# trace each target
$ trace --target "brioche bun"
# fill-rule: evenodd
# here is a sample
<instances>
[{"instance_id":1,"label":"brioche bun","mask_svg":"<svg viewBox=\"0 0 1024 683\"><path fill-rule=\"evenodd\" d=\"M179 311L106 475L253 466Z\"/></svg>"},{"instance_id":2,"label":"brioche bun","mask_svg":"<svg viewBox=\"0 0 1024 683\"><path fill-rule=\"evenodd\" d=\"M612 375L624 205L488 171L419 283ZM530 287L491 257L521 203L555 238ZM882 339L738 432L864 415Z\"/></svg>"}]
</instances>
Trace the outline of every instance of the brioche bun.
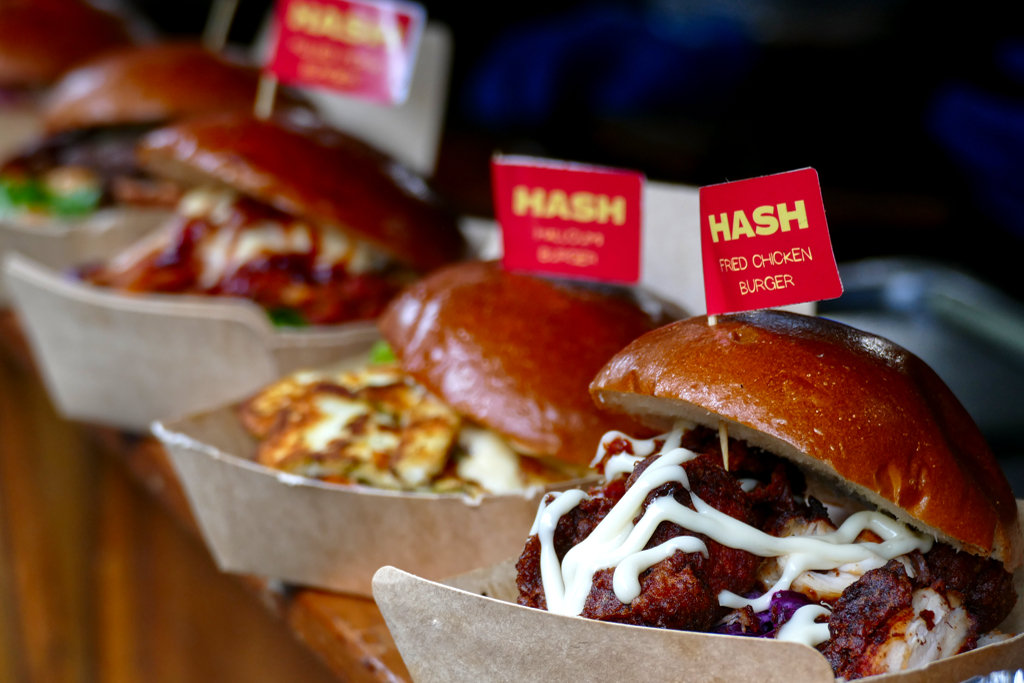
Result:
<instances>
[{"instance_id":1,"label":"brioche bun","mask_svg":"<svg viewBox=\"0 0 1024 683\"><path fill-rule=\"evenodd\" d=\"M970 416L940 378L919 358L888 340L828 320L775 311L720 316L716 326L708 326L706 317L695 317L655 330L634 341L608 362L591 384L591 394L599 406L634 417L649 426L665 429L681 418L713 428L725 421L730 435L793 461L809 474L865 501L957 548L1001 561L1011 573L1024 559L1015 499L1009 483Z\"/></svg>"},{"instance_id":2,"label":"brioche bun","mask_svg":"<svg viewBox=\"0 0 1024 683\"><path fill-rule=\"evenodd\" d=\"M460 258L465 246L453 217L434 202L423 181L352 139L336 133L317 136L290 128L279 122L257 120L246 114L221 114L195 118L150 132L140 142L136 153L141 163L155 173L189 185L212 182L228 186L287 213L320 224L331 224L370 244L416 270L427 271Z\"/></svg>"},{"instance_id":3,"label":"brioche bun","mask_svg":"<svg viewBox=\"0 0 1024 683\"><path fill-rule=\"evenodd\" d=\"M602 434L611 429L634 430L639 426L631 419L601 413L591 402L586 389L595 372L619 349L658 323L627 299L507 272L496 262L471 262L444 268L406 289L389 306L377 324L406 372L462 415L501 434L524 452L556 459L585 468L594 457Z\"/></svg>"},{"instance_id":4,"label":"brioche bun","mask_svg":"<svg viewBox=\"0 0 1024 683\"><path fill-rule=\"evenodd\" d=\"M8 0L0 4L0 87L36 87L50 84L65 71L83 60L109 49L129 42L129 38L118 18L74 0Z\"/></svg>"},{"instance_id":5,"label":"brioche bun","mask_svg":"<svg viewBox=\"0 0 1024 683\"><path fill-rule=\"evenodd\" d=\"M68 73L56 84L43 105L43 124L50 133L104 126L160 123L187 116L222 111L247 111L253 107L259 77L257 69L232 63L194 43L163 43L156 45L132 47L115 50L84 63Z\"/></svg>"}]
</instances>

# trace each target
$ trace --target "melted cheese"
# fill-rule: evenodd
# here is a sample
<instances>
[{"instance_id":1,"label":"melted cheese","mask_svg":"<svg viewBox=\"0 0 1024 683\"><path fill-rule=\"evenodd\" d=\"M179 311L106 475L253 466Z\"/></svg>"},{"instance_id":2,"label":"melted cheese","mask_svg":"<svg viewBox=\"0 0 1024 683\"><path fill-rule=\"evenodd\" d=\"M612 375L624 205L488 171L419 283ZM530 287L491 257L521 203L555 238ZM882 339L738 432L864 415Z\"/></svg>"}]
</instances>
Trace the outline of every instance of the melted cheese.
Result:
<instances>
[{"instance_id":1,"label":"melted cheese","mask_svg":"<svg viewBox=\"0 0 1024 683\"><path fill-rule=\"evenodd\" d=\"M197 248L201 266L200 287L211 288L249 263L266 255L308 254L317 246L314 267L318 270L329 270L337 266L344 266L349 273L358 274L383 270L389 262L388 257L364 242L353 238L336 226L315 226L299 219L283 222L272 220L261 220L247 224L233 224L233 206L240 196L232 190L201 187L188 192L180 201L177 210L178 214L186 218L207 220L216 228L202 239Z\"/></svg>"},{"instance_id":2,"label":"melted cheese","mask_svg":"<svg viewBox=\"0 0 1024 683\"><path fill-rule=\"evenodd\" d=\"M177 212L186 218L207 218L216 224L224 223L229 219L232 207L238 196L236 192L227 188L199 187L188 192L178 201Z\"/></svg>"},{"instance_id":3,"label":"melted cheese","mask_svg":"<svg viewBox=\"0 0 1024 683\"><path fill-rule=\"evenodd\" d=\"M498 494L519 492L524 489L523 475L519 463L519 457L504 440L492 431L467 425L462 428L458 438L460 446L465 450L466 454L457 464L457 473L462 479L477 483L486 490Z\"/></svg>"},{"instance_id":4,"label":"melted cheese","mask_svg":"<svg viewBox=\"0 0 1024 683\"><path fill-rule=\"evenodd\" d=\"M628 605L638 594L640 572L677 551L696 552L701 548L686 549L675 539L651 549L643 550L661 521L669 521L693 533L700 533L725 546L768 558L784 558L783 571L773 586L760 598L747 599L725 590L719 596L720 605L732 608L751 607L756 613L768 609L773 594L790 588L795 579L809 570L830 570L865 562L875 563L887 561L915 550L926 553L935 541L880 513L864 511L853 514L834 532L814 536L774 537L714 509L691 492L692 509L680 504L671 496L662 496L651 503L636 525L632 524L649 493L665 483L677 482L690 489L688 478L682 465L698 455L679 446L682 430L679 426L673 432L656 438L665 441L661 456L644 471L588 537L568 551L559 565L552 536L560 518L587 498L583 491L568 491L541 505L532 533L537 533L541 544L541 577L549 612L571 615L581 615L597 571L614 568L613 588L619 600ZM639 456L615 456L609 460L611 472L622 472L626 458L635 464ZM883 539L881 543L854 541L867 528ZM635 442L635 452L653 452L653 448ZM602 451L617 435L602 439ZM821 634L821 630L808 627L801 632Z\"/></svg>"},{"instance_id":5,"label":"melted cheese","mask_svg":"<svg viewBox=\"0 0 1024 683\"><path fill-rule=\"evenodd\" d=\"M341 231L333 227L323 227L321 235L320 251L317 255L315 265L316 269L328 269L340 263L350 260L353 249L353 241Z\"/></svg>"}]
</instances>

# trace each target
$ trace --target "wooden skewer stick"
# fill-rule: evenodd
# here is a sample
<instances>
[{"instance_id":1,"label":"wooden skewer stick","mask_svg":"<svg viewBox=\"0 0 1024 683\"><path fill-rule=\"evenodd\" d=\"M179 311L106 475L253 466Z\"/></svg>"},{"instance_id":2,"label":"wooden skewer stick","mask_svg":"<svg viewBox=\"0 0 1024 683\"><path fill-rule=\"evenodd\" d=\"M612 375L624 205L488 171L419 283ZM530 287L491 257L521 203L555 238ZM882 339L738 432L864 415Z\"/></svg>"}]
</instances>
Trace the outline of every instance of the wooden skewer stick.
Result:
<instances>
[{"instance_id":1,"label":"wooden skewer stick","mask_svg":"<svg viewBox=\"0 0 1024 683\"><path fill-rule=\"evenodd\" d=\"M717 325L717 320L718 316L716 315L709 315L708 318L708 324L709 326L713 326Z\"/></svg>"},{"instance_id":2,"label":"wooden skewer stick","mask_svg":"<svg viewBox=\"0 0 1024 683\"><path fill-rule=\"evenodd\" d=\"M204 47L214 52L219 52L224 48L239 4L239 0L214 0L203 32L202 41Z\"/></svg>"},{"instance_id":3,"label":"wooden skewer stick","mask_svg":"<svg viewBox=\"0 0 1024 683\"><path fill-rule=\"evenodd\" d=\"M272 115L278 82L276 75L266 72L262 72L260 76L254 107L254 116L259 119L264 120L268 119Z\"/></svg>"},{"instance_id":4,"label":"wooden skewer stick","mask_svg":"<svg viewBox=\"0 0 1024 683\"><path fill-rule=\"evenodd\" d=\"M718 429L719 435L720 445L723 457L724 468L727 472L729 469L729 458L727 425L724 421L720 421Z\"/></svg>"}]
</instances>

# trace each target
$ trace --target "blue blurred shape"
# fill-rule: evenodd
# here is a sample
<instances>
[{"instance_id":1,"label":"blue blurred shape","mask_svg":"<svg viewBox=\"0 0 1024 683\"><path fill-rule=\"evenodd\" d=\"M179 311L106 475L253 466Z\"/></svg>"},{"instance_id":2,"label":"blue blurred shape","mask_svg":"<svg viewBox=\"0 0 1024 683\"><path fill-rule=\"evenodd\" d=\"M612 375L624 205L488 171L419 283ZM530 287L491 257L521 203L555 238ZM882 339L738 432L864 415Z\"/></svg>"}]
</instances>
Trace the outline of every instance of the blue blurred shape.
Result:
<instances>
[{"instance_id":1,"label":"blue blurred shape","mask_svg":"<svg viewBox=\"0 0 1024 683\"><path fill-rule=\"evenodd\" d=\"M1024 42L1014 40L1003 43L997 50L997 61L1002 69L1007 75L1020 81L1024 82Z\"/></svg>"},{"instance_id":2,"label":"blue blurred shape","mask_svg":"<svg viewBox=\"0 0 1024 683\"><path fill-rule=\"evenodd\" d=\"M713 99L729 92L748 71L756 55L756 46L740 22L729 18L640 12L617 6L591 6L511 29L498 39L470 75L463 101L465 113L475 123L493 129L544 124L561 103L600 115L632 115L649 113L699 100L714 107Z\"/></svg>"},{"instance_id":3,"label":"blue blurred shape","mask_svg":"<svg viewBox=\"0 0 1024 683\"><path fill-rule=\"evenodd\" d=\"M968 174L979 203L1002 225L1020 236L1024 236L1024 102L999 97L966 85L949 85L940 91L933 102L929 116L929 125L934 135ZM1024 50L1013 58L1021 68L1020 75L1024 78ZM1003 61L1004 68L1011 67L1011 62Z\"/></svg>"}]
</instances>

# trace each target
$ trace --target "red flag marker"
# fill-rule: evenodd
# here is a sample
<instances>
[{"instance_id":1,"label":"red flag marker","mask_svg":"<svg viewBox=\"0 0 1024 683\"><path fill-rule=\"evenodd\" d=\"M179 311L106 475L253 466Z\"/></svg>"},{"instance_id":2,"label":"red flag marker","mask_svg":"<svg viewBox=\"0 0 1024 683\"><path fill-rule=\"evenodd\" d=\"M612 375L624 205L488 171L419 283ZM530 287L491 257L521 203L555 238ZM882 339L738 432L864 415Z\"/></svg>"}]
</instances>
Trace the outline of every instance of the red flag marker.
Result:
<instances>
[{"instance_id":1,"label":"red flag marker","mask_svg":"<svg viewBox=\"0 0 1024 683\"><path fill-rule=\"evenodd\" d=\"M275 11L276 40L266 69L283 84L324 89L386 105L400 105L406 100L426 16L424 6L402 0L278 0Z\"/></svg>"},{"instance_id":2,"label":"red flag marker","mask_svg":"<svg viewBox=\"0 0 1024 683\"><path fill-rule=\"evenodd\" d=\"M838 298L843 291L830 239L816 170L809 168L789 172L700 188L701 238L706 302L709 318L722 314Z\"/></svg>"},{"instance_id":3,"label":"red flag marker","mask_svg":"<svg viewBox=\"0 0 1024 683\"><path fill-rule=\"evenodd\" d=\"M504 246L503 265L510 270L624 284L635 284L640 277L643 175L637 172L517 156L497 156L492 161L492 181L496 215L502 227Z\"/></svg>"}]
</instances>

